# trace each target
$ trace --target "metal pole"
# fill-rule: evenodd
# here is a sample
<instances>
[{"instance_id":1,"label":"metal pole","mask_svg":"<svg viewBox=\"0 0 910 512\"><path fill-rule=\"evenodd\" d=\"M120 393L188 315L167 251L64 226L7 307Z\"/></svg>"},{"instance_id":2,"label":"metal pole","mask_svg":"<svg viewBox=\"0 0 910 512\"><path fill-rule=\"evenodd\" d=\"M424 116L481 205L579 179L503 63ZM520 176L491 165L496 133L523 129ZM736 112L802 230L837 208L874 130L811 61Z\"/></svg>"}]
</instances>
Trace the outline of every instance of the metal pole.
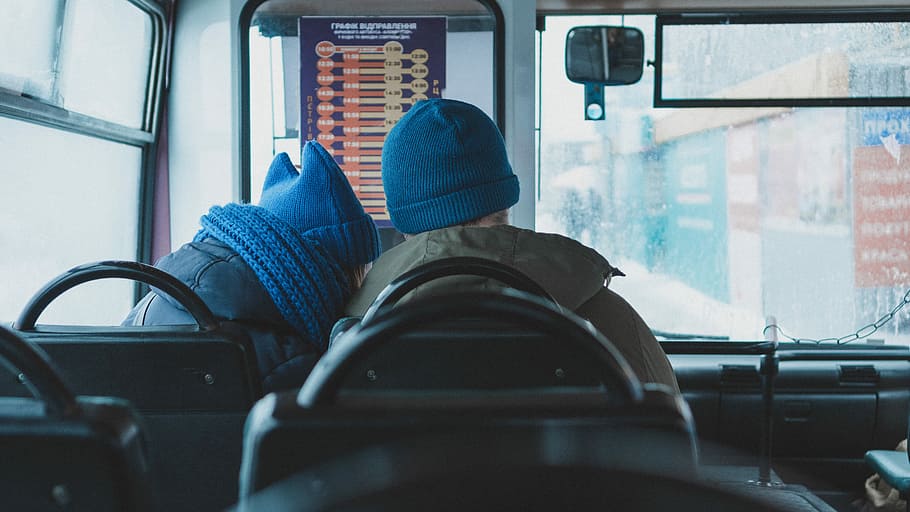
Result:
<instances>
[{"instance_id":1,"label":"metal pole","mask_svg":"<svg viewBox=\"0 0 910 512\"><path fill-rule=\"evenodd\" d=\"M772 342L768 347L762 357L759 370L761 376L763 413L760 444L759 463L759 473L758 480L749 482L756 485L768 487L781 485L777 482L773 482L771 478L771 457L773 441L772 434L774 417L773 410L774 388L774 381L779 369L779 357L777 353L777 342Z\"/></svg>"}]
</instances>

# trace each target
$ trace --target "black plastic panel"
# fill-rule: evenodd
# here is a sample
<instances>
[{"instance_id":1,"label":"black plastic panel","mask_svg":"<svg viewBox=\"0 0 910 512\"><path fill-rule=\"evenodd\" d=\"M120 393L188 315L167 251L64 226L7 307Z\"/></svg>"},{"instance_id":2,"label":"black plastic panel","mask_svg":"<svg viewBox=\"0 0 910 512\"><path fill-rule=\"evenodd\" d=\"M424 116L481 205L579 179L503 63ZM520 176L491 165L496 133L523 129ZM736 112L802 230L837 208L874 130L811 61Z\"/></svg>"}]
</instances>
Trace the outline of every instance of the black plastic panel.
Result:
<instances>
[{"instance_id":1,"label":"black plastic panel","mask_svg":"<svg viewBox=\"0 0 910 512\"><path fill-rule=\"evenodd\" d=\"M779 457L828 457L837 456L861 458L874 438L876 407L876 397L874 393L856 394L845 394L791 393L777 393L774 404L773 453ZM759 448L761 417L761 396L753 393L732 392L721 394L718 430L718 441L727 446L732 446L751 453L757 453Z\"/></svg>"},{"instance_id":2,"label":"black plastic panel","mask_svg":"<svg viewBox=\"0 0 910 512\"><path fill-rule=\"evenodd\" d=\"M862 479L871 474L862 461L865 451L873 449L893 449L907 434L910 405L910 361L849 359L851 351L845 350L845 359L818 361L782 361L775 384L772 465L801 484L817 477L826 486L848 486L861 491ZM754 464L758 455L762 416L760 379L758 373L760 357L755 355L687 354L670 353L669 357L674 367L680 387L692 410L705 461L720 463Z\"/></svg>"},{"instance_id":3,"label":"black plastic panel","mask_svg":"<svg viewBox=\"0 0 910 512\"><path fill-rule=\"evenodd\" d=\"M224 326L220 331L208 332L193 331L170 326L130 329L110 327L96 327L73 330L62 328L24 333L29 341L37 343L46 351L65 381L77 394L91 396L115 396L129 400L139 411L222 412L229 411L246 412L259 395L258 371L255 365L255 357L249 339L238 330ZM0 396L24 396L25 388L13 378L1 378L0 383Z\"/></svg>"}]
</instances>

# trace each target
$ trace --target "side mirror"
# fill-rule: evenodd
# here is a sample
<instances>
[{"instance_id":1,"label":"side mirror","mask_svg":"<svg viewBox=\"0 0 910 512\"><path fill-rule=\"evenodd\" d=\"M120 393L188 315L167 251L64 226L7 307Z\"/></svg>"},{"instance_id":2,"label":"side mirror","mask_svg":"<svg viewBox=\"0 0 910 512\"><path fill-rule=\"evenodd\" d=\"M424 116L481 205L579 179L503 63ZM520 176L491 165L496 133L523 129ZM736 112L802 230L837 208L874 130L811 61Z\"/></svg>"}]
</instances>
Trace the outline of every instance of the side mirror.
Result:
<instances>
[{"instance_id":1,"label":"side mirror","mask_svg":"<svg viewBox=\"0 0 910 512\"><path fill-rule=\"evenodd\" d=\"M579 26L570 30L566 36L565 65L566 74L569 80L578 83L595 83L608 86L629 85L637 82L642 78L644 59L644 34L638 29L630 27L610 26Z\"/></svg>"}]
</instances>

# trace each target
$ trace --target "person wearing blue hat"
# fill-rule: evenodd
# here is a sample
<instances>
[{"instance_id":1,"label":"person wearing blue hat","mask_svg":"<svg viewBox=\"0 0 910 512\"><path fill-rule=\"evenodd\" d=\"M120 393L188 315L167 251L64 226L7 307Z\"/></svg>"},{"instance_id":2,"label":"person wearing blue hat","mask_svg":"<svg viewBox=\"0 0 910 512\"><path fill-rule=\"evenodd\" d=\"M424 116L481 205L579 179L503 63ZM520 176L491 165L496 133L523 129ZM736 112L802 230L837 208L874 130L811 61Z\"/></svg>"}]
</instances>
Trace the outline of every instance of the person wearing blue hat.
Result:
<instances>
[{"instance_id":1,"label":"person wearing blue hat","mask_svg":"<svg viewBox=\"0 0 910 512\"><path fill-rule=\"evenodd\" d=\"M641 381L663 384L675 392L679 390L673 369L651 330L631 305L608 287L611 277L624 275L596 251L564 236L540 233L508 225L508 211L519 199L519 183L510 165L502 136L494 123L483 111L468 103L447 99L429 99L415 104L388 133L382 152L382 179L391 222L407 239L383 254L375 263L360 289L352 297L345 309L346 316L362 316L379 293L395 278L423 263L446 257L470 256L496 260L512 266L539 283L559 304L591 322L619 349ZM447 287L470 286L449 280Z\"/></svg>"},{"instance_id":2,"label":"person wearing blue hat","mask_svg":"<svg viewBox=\"0 0 910 512\"><path fill-rule=\"evenodd\" d=\"M302 149L302 167L299 173L286 153L278 154L269 167L259 205L233 204L212 207L201 219L201 229L193 240L160 260L156 266L180 279L196 292L219 319L234 321L248 328L253 342L265 392L300 387L325 348L332 326L341 315L345 304L363 279L369 266L381 253L379 234L370 216L366 214L343 173L329 153L318 142L310 141ZM194 323L182 306L165 294L153 290L136 305L124 321L124 325L169 325Z\"/></svg>"}]
</instances>

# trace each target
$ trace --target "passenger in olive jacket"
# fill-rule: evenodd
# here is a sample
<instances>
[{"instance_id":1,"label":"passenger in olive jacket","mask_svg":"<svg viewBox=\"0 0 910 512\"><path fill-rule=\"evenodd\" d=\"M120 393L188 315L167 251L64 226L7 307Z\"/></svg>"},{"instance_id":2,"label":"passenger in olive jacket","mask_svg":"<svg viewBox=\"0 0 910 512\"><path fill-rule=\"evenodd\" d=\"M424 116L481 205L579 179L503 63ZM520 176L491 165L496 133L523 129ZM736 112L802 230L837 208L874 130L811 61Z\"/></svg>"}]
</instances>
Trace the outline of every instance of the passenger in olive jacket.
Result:
<instances>
[{"instance_id":1,"label":"passenger in olive jacket","mask_svg":"<svg viewBox=\"0 0 910 512\"><path fill-rule=\"evenodd\" d=\"M197 293L219 319L237 322L248 332L253 343L265 392L300 387L326 347L331 327L341 315L345 304L359 284L370 263L378 257L381 249L378 233L372 220L364 211L347 180L331 155L316 142L310 140L302 150L302 169L298 172L286 153L277 154L268 170L259 206L235 204L214 207L201 218L201 229L193 241L161 259L156 266L176 276ZM151 291L127 316L124 325L168 325L194 323L182 306L166 295Z\"/></svg>"},{"instance_id":2,"label":"passenger in olive jacket","mask_svg":"<svg viewBox=\"0 0 910 512\"><path fill-rule=\"evenodd\" d=\"M495 124L479 108L455 100L431 99L415 104L388 134L382 153L382 177L392 224L408 238L381 256L347 305L345 313L350 316L361 316L383 288L399 275L428 261L453 256L474 256L496 260L512 266L539 283L560 304L588 320L617 347L641 381L663 384L678 392L676 378L667 358L648 326L628 302L608 288L611 277L622 274L596 251L564 236L540 233L508 225L508 209L518 201L519 185L508 161L503 140ZM446 289L478 286L468 279L447 284Z\"/></svg>"}]
</instances>

